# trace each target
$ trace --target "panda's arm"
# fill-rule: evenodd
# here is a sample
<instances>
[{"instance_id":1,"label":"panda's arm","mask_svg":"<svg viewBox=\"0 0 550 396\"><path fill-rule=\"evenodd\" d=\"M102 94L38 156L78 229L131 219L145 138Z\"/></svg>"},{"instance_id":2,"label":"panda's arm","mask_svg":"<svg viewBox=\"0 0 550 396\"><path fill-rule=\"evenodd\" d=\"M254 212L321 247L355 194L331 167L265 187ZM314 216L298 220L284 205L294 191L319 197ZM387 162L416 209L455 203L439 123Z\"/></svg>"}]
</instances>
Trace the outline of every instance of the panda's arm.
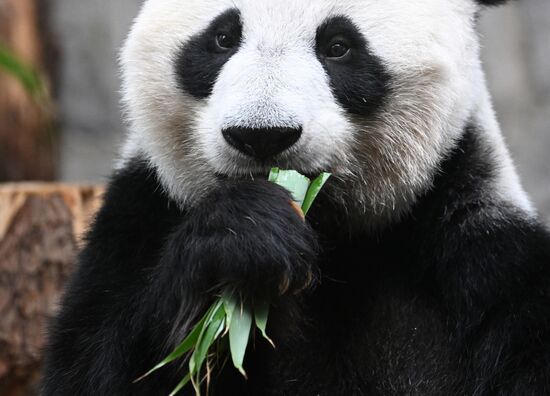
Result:
<instances>
[{"instance_id":1,"label":"panda's arm","mask_svg":"<svg viewBox=\"0 0 550 396\"><path fill-rule=\"evenodd\" d=\"M432 252L431 262L435 272L434 282L446 310L450 316L450 323L461 351L466 351L464 356L456 356L462 361L479 394L526 395L547 394L550 390L550 349L548 341L550 337L550 236L546 229L533 219L512 208L500 205L486 205L470 204L441 217L434 240L426 244L432 246L424 252Z\"/></svg>"},{"instance_id":2,"label":"panda's arm","mask_svg":"<svg viewBox=\"0 0 550 396\"><path fill-rule=\"evenodd\" d=\"M70 280L62 300L60 312L50 328L42 388L42 395L123 395L130 394L129 384L146 368L145 363L159 357L158 351L151 351L148 345L152 343L150 326L160 332L169 328L153 311L154 298L148 298L150 277L159 269L158 262L164 240L185 215L165 199L154 175L143 162L135 162L114 174L104 198L104 203L87 237L85 247L79 257L77 267ZM147 389L147 381L139 385Z\"/></svg>"},{"instance_id":3,"label":"panda's arm","mask_svg":"<svg viewBox=\"0 0 550 396\"><path fill-rule=\"evenodd\" d=\"M158 394L174 386L173 378L178 378L170 368L133 386L131 382L152 367L182 338L188 327L210 302L217 286L226 285L238 287L245 293L263 292L271 294L303 288L313 277L316 241L313 233L288 203L288 194L274 185L257 182L229 184L217 190L200 205L184 212L165 196L154 174L142 163L136 163L119 172L111 182L102 208L98 215L62 303L61 312L51 328L43 385L43 395Z\"/></svg>"}]
</instances>

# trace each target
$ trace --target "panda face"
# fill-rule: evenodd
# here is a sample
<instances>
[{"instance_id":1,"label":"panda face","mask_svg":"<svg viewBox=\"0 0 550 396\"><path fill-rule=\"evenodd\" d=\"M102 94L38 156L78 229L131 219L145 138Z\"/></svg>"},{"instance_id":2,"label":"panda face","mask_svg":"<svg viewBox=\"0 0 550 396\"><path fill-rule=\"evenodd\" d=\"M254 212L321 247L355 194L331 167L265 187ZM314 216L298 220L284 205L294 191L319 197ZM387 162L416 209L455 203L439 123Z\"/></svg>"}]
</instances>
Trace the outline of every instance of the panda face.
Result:
<instances>
[{"instance_id":1,"label":"panda face","mask_svg":"<svg viewBox=\"0 0 550 396\"><path fill-rule=\"evenodd\" d=\"M333 37L326 38L328 30L318 21L304 26L291 24L284 18L275 21L271 15L282 16L277 8L264 14L260 4L250 2L247 7L229 9L216 18L207 28L191 38L180 50L175 68L181 91L205 102L197 117L197 129L204 132L198 135L210 166L218 173L233 175L252 173L264 173L273 165L298 169L311 173L336 166L341 149L348 146L352 136L345 110L335 101L325 66L332 66L336 77L355 63L344 61L345 56L327 58L327 52L338 46L329 42ZM352 39L360 35L355 29L350 35ZM365 51L365 46L357 46L358 50ZM326 150L332 145L337 150ZM246 25L247 19L255 22ZM347 28L353 28L350 21ZM343 67L335 67L340 62Z\"/></svg>"},{"instance_id":2,"label":"panda face","mask_svg":"<svg viewBox=\"0 0 550 396\"><path fill-rule=\"evenodd\" d=\"M295 169L313 175L322 171L331 171L335 174L334 196L355 204L367 213L389 215L403 211L428 186L441 158L459 136L476 102L475 84L479 82L478 44L473 22L478 6L472 0L277 0L150 0L145 3L128 39L121 58L124 80L124 101L131 128L125 156L145 155L157 169L164 186L174 198L183 203L195 201L215 185L218 176L237 177L266 174L272 166Z\"/></svg>"}]
</instances>

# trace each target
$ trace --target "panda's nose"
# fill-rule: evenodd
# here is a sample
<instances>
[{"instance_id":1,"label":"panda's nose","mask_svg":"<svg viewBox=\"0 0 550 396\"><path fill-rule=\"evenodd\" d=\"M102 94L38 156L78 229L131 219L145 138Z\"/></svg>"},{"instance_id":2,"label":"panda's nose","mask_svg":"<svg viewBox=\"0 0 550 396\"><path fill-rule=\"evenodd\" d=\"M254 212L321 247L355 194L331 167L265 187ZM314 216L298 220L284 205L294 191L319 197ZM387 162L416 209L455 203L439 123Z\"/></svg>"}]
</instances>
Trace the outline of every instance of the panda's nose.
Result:
<instances>
[{"instance_id":1,"label":"panda's nose","mask_svg":"<svg viewBox=\"0 0 550 396\"><path fill-rule=\"evenodd\" d=\"M254 128L232 127L223 130L222 133L226 141L233 147L245 154L256 158L262 160L268 159L279 154L293 145L298 141L302 133L302 128L290 128L286 127L266 128Z\"/></svg>"}]
</instances>

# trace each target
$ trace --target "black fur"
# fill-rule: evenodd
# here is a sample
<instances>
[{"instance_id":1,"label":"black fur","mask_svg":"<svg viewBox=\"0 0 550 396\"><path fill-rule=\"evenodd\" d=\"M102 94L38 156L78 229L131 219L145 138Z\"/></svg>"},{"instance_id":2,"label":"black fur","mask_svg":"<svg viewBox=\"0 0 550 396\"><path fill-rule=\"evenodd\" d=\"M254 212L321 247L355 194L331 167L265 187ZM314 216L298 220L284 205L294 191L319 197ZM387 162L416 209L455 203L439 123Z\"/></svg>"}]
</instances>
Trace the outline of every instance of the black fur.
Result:
<instances>
[{"instance_id":1,"label":"black fur","mask_svg":"<svg viewBox=\"0 0 550 396\"><path fill-rule=\"evenodd\" d=\"M240 12L236 9L230 9L219 16L202 32L194 36L182 46L175 61L175 67L179 85L185 92L198 99L205 99L210 95L217 78L223 66L238 50L242 37L242 23L240 17ZM221 33L227 35L231 44L231 48L220 48L217 43L217 36Z\"/></svg>"},{"instance_id":2,"label":"black fur","mask_svg":"<svg viewBox=\"0 0 550 396\"><path fill-rule=\"evenodd\" d=\"M486 6L496 6L504 4L508 2L510 0L475 0L479 3Z\"/></svg>"},{"instance_id":3,"label":"black fur","mask_svg":"<svg viewBox=\"0 0 550 396\"><path fill-rule=\"evenodd\" d=\"M225 182L201 205L182 212L162 193L154 174L143 162L136 162L114 177L64 300L62 311L52 327L42 395L167 395L186 370L173 365L137 384L130 383L162 358L210 302L217 285L238 285L247 296L262 293L273 301L268 331L278 345L276 350L257 338L246 359L249 381L243 381L229 365L213 378L213 395L423 395L503 395L534 396L550 394L550 235L537 221L496 200L489 188L494 175L475 128L469 126L455 151L445 160L431 190L424 195L406 219L375 235L359 231L347 232L360 217L347 215L323 193L309 215L309 227L288 206L288 193L265 182ZM295 294L319 274L322 280L312 291ZM290 286L280 297L281 285ZM315 260L319 239L321 251Z\"/></svg>"},{"instance_id":4,"label":"black fur","mask_svg":"<svg viewBox=\"0 0 550 396\"><path fill-rule=\"evenodd\" d=\"M329 75L333 92L340 104L351 114L365 115L371 114L384 104L390 88L390 75L379 58L372 53L364 36L351 20L343 15L327 19L317 30L317 57ZM335 38L337 42L345 42L351 50L348 55L340 59L331 59L326 56L327 48L334 43Z\"/></svg>"},{"instance_id":5,"label":"black fur","mask_svg":"<svg viewBox=\"0 0 550 396\"><path fill-rule=\"evenodd\" d=\"M175 370L170 370L151 380L132 385L132 381L145 372L169 350L171 337L184 331L189 319L199 314L223 286L237 287L245 295L267 298L296 292L313 285L317 277L315 263L317 242L312 230L300 217L290 203L290 195L286 190L266 181L246 182L228 182L206 198L202 204L187 211L180 211L163 193L154 173L142 161L136 161L114 176L85 248L80 257L80 263L64 297L63 309L52 328L43 394L48 395L132 395L168 394L174 384Z\"/></svg>"}]
</instances>

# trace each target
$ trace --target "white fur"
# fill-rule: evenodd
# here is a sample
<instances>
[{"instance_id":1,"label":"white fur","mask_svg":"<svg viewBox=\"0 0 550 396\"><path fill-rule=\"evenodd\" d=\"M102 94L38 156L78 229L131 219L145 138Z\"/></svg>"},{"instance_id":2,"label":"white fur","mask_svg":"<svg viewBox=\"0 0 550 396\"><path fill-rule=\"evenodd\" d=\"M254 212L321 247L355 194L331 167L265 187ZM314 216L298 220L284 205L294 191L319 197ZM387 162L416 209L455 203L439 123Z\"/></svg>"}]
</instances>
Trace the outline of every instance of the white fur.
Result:
<instances>
[{"instance_id":1,"label":"white fur","mask_svg":"<svg viewBox=\"0 0 550 396\"><path fill-rule=\"evenodd\" d=\"M475 120L487 128L487 143L495 146L495 160L502 164L500 176L495 182L496 196L531 213L532 208L520 185L492 113L479 61L479 42L474 28L475 2L468 0L195 0L148 0L132 30L121 57L124 80L124 101L131 126L124 159L141 153L158 169L163 185L174 199L183 204L196 202L216 183L215 173L233 176L267 171L232 148L224 140L220 130L230 126L303 126L303 137L274 164L308 173L331 170L342 187L335 194L376 218L393 218L407 210L419 195L429 187L441 158L452 148L475 111L482 115ZM349 117L331 94L328 78L314 52L316 29L327 17L346 14L361 29L374 53L382 59L393 78L392 94L385 108L372 118ZM203 29L220 13L234 7L239 8L244 23L243 42L239 50L222 69L211 96L206 100L196 100L182 92L177 85L173 59L183 42Z\"/></svg>"},{"instance_id":2,"label":"white fur","mask_svg":"<svg viewBox=\"0 0 550 396\"><path fill-rule=\"evenodd\" d=\"M292 8L284 2L271 3L243 1L239 8L245 24L244 41L239 51L222 70L212 96L198 116L198 127L203 150L206 154L210 166L218 172L233 175L260 172L265 172L267 168L256 165L248 158L227 146L220 133L221 129L232 126L263 127L304 127L300 142L279 160L281 165L311 173L338 166L346 156L346 152L352 143L352 130L343 110L334 100L326 73L316 57L314 49L316 30L327 16L313 7L307 8L302 3L294 2Z\"/></svg>"}]
</instances>

